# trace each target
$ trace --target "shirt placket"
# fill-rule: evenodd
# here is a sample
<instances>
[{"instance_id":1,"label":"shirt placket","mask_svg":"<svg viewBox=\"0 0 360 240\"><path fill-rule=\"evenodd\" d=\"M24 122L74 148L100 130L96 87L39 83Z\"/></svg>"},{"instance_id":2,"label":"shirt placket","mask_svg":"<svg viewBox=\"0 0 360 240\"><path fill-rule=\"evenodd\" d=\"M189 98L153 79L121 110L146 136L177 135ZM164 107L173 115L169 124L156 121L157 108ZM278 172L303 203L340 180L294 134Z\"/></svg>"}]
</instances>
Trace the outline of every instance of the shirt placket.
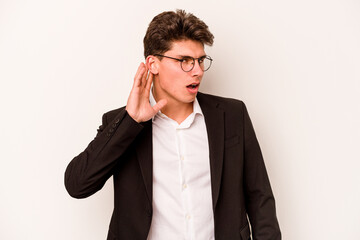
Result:
<instances>
[{"instance_id":1,"label":"shirt placket","mask_svg":"<svg viewBox=\"0 0 360 240\"><path fill-rule=\"evenodd\" d=\"M181 196L183 207L183 213L185 230L186 234L185 233L186 238L184 239L193 239L193 225L192 227L193 218L190 205L190 198L189 193L190 195L189 186L188 181L189 177L187 175L189 174L184 170L187 169L183 166L186 164L186 155L187 157L186 151L184 135L184 131L186 131L186 128L183 128L179 126L176 129L176 135L178 146L179 171L181 187Z\"/></svg>"}]
</instances>

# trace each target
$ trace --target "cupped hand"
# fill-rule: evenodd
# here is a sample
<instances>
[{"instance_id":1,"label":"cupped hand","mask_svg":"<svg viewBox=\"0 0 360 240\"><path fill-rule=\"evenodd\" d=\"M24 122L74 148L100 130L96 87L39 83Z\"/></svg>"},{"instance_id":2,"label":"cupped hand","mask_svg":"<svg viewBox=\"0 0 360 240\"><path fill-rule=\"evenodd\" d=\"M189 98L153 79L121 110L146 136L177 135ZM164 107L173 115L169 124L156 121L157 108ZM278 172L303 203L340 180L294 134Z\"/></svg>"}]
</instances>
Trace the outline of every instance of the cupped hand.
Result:
<instances>
[{"instance_id":1,"label":"cupped hand","mask_svg":"<svg viewBox=\"0 0 360 240\"><path fill-rule=\"evenodd\" d=\"M156 105L152 106L149 101L151 86L154 76L147 68L144 63L141 63L138 69L134 78L134 83L127 102L126 110L133 119L138 122L143 122L147 121L157 114L157 112L167 104L166 100L164 99L158 101Z\"/></svg>"}]
</instances>

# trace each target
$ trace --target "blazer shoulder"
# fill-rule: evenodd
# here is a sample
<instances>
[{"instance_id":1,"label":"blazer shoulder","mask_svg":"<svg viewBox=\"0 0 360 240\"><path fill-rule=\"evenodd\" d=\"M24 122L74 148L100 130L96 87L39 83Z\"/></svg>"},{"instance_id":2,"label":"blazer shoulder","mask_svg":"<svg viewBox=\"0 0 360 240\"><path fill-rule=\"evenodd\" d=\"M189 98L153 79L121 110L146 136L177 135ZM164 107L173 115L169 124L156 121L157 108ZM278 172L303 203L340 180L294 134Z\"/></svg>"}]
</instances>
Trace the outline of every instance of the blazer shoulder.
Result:
<instances>
[{"instance_id":1,"label":"blazer shoulder","mask_svg":"<svg viewBox=\"0 0 360 240\"><path fill-rule=\"evenodd\" d=\"M241 109L245 107L245 103L242 100L231 98L219 96L209 94L201 93L199 91L197 98L201 106L201 103L206 104L215 105L225 110L237 108L241 108Z\"/></svg>"}]
</instances>

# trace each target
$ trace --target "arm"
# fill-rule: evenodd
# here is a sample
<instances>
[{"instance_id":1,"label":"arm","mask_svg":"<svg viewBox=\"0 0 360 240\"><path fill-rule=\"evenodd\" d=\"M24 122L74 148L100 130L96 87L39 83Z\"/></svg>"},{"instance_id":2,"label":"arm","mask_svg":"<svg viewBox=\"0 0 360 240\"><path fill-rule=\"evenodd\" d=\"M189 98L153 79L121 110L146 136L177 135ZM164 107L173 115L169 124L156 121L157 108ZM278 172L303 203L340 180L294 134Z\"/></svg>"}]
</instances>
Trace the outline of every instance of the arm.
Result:
<instances>
[{"instance_id":1,"label":"arm","mask_svg":"<svg viewBox=\"0 0 360 240\"><path fill-rule=\"evenodd\" d=\"M125 109L121 109L114 119L108 124L106 113L103 117L103 123L99 128L98 133L94 140L90 142L86 149L72 160L67 167L65 174L65 186L68 192L72 197L79 198L84 198L89 196L101 189L107 180L112 175L112 171L118 161L121 160L121 157L143 128L142 125L133 120L127 113Z\"/></svg>"},{"instance_id":2,"label":"arm","mask_svg":"<svg viewBox=\"0 0 360 240\"><path fill-rule=\"evenodd\" d=\"M104 114L102 126L99 127L98 133L94 140L89 144L87 148L70 162L65 173L65 186L70 195L76 198L84 198L89 196L101 189L107 180L112 174L113 169L131 144L143 128L139 123L147 121L153 117L167 102L161 99L156 105L151 106L149 102L149 94L153 77L153 73L148 73L148 68L141 62L134 79L134 83L127 102L126 111L123 107L114 118L109 121L108 114Z\"/></svg>"},{"instance_id":3,"label":"arm","mask_svg":"<svg viewBox=\"0 0 360 240\"><path fill-rule=\"evenodd\" d=\"M245 105L243 105L244 114L243 118L244 126L245 150L245 171L244 169L246 200L247 210L252 229L253 240L281 240L281 235L276 215L275 200L272 191L259 144L258 143L253 127Z\"/></svg>"}]
</instances>

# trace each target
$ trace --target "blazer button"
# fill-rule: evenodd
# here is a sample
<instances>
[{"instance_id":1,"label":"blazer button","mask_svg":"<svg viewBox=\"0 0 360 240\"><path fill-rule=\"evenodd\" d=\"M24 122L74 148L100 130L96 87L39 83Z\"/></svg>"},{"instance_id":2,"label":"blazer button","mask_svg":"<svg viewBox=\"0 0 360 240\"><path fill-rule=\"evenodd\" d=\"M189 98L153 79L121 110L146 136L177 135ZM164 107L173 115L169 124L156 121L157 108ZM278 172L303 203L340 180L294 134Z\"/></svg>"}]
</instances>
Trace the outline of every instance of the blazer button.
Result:
<instances>
[{"instance_id":1,"label":"blazer button","mask_svg":"<svg viewBox=\"0 0 360 240\"><path fill-rule=\"evenodd\" d=\"M110 133L114 132L114 130L115 129L111 128L109 130Z\"/></svg>"},{"instance_id":2,"label":"blazer button","mask_svg":"<svg viewBox=\"0 0 360 240\"><path fill-rule=\"evenodd\" d=\"M115 122L116 124L120 122L120 119L117 119Z\"/></svg>"},{"instance_id":3,"label":"blazer button","mask_svg":"<svg viewBox=\"0 0 360 240\"><path fill-rule=\"evenodd\" d=\"M114 128L118 125L114 123L112 126Z\"/></svg>"},{"instance_id":4,"label":"blazer button","mask_svg":"<svg viewBox=\"0 0 360 240\"><path fill-rule=\"evenodd\" d=\"M109 133L107 133L106 136L109 137L112 135Z\"/></svg>"}]
</instances>

